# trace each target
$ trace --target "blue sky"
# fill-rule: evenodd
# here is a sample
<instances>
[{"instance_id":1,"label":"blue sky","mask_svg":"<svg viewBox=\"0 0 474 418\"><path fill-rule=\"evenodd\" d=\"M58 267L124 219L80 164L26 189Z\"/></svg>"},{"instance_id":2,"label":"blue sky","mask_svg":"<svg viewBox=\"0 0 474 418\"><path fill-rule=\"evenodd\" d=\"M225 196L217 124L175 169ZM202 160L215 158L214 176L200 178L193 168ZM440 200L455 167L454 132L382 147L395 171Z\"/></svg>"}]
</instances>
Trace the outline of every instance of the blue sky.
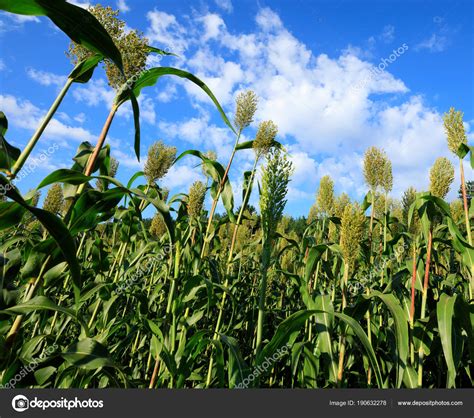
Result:
<instances>
[{"instance_id":1,"label":"blue sky","mask_svg":"<svg viewBox=\"0 0 474 418\"><path fill-rule=\"evenodd\" d=\"M245 0L171 1L101 1L119 10L129 28L142 30L154 46L174 50L180 57L152 61L149 65L170 65L192 71L209 85L230 117L234 111L234 100L239 91L251 88L260 96L255 124L245 133L245 139L251 139L260 120L273 119L279 127L279 139L287 148L296 167L288 197L287 212L294 215L307 215L321 176L328 174L334 178L336 193L346 192L360 201L366 192L362 176L362 156L368 145L383 147L393 162L394 172L393 196L398 197L411 184L421 191L427 188L430 167L438 156L451 157L446 145L441 116L451 106L464 111L469 140L473 142L474 110L473 1L263 1ZM22 17L1 13L0 18L0 109L4 111L11 125L6 138L17 146L24 146L61 87L72 66L64 54L70 41L45 18ZM133 124L127 104L114 121L109 136L113 154L120 162L118 178L125 183L142 165L149 145L159 139L183 151L187 149L214 150L223 164L227 162L233 141L231 133L221 121L207 96L188 83L169 78L144 91L140 99L142 116L142 162L138 164L133 152ZM95 143L115 93L107 86L102 69L98 69L88 85L75 85L62 104L54 121L44 134L32 161L37 161L41 152L56 143L57 149L17 185L23 191L32 188L53 169L68 167L78 145L85 140ZM203 177L196 161L190 156L172 169L162 183L174 192L185 192L193 181ZM239 153L230 175L238 203L243 170L251 168L253 156L250 151ZM472 172L466 163L467 177L472 178ZM385 71L374 72L381 64ZM87 7L85 0L76 3Z\"/></svg>"}]
</instances>

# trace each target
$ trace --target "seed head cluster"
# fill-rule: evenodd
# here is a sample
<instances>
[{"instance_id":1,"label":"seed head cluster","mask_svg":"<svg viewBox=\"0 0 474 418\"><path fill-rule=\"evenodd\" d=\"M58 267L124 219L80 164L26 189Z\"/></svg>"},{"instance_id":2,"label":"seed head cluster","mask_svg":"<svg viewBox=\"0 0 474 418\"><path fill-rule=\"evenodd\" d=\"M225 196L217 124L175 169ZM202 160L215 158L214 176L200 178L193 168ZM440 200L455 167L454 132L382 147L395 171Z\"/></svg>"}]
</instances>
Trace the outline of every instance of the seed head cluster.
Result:
<instances>
[{"instance_id":1,"label":"seed head cluster","mask_svg":"<svg viewBox=\"0 0 474 418\"><path fill-rule=\"evenodd\" d=\"M119 11L115 10L108 6L104 7L99 4L87 8L91 12L107 31L111 37L122 56L125 78L115 64L108 58L104 59L104 65L109 84L113 88L117 89L133 76L139 74L145 69L147 58L149 53L148 40L141 32L134 30L130 31L126 29L126 23L122 20L118 18ZM74 65L83 60L95 54L81 45L71 42L67 55Z\"/></svg>"},{"instance_id":2,"label":"seed head cluster","mask_svg":"<svg viewBox=\"0 0 474 418\"><path fill-rule=\"evenodd\" d=\"M239 131L241 131L250 125L253 121L254 116L257 109L258 100L255 92L250 90L243 92L239 93L236 99L235 125Z\"/></svg>"},{"instance_id":3,"label":"seed head cluster","mask_svg":"<svg viewBox=\"0 0 474 418\"><path fill-rule=\"evenodd\" d=\"M278 132L278 127L273 121L269 120L270 121L264 121L260 123L255 139L253 143L253 148L256 154L257 158L267 154L272 147Z\"/></svg>"},{"instance_id":4,"label":"seed head cluster","mask_svg":"<svg viewBox=\"0 0 474 418\"><path fill-rule=\"evenodd\" d=\"M451 151L456 155L461 144L467 144L467 138L464 127L463 120L463 114L461 111L457 111L456 112L454 108L450 108L449 112L445 113L443 117L444 123L444 127L447 138L448 146Z\"/></svg>"},{"instance_id":5,"label":"seed head cluster","mask_svg":"<svg viewBox=\"0 0 474 418\"><path fill-rule=\"evenodd\" d=\"M369 147L366 152L364 156L364 163L363 172L366 183L372 191L375 191L378 187L382 186L383 178L385 174L387 157L383 151L376 147Z\"/></svg>"},{"instance_id":6,"label":"seed head cluster","mask_svg":"<svg viewBox=\"0 0 474 418\"><path fill-rule=\"evenodd\" d=\"M151 184L164 177L174 162L176 157L176 147L169 146L165 145L161 140L151 145L148 151L148 157L144 169L144 173L150 185Z\"/></svg>"},{"instance_id":7,"label":"seed head cluster","mask_svg":"<svg viewBox=\"0 0 474 418\"><path fill-rule=\"evenodd\" d=\"M352 270L358 257L360 249L360 244L362 241L364 232L365 216L360 207L357 203L346 205L342 214L341 220L340 239L340 244L344 260L348 268Z\"/></svg>"},{"instance_id":8,"label":"seed head cluster","mask_svg":"<svg viewBox=\"0 0 474 418\"><path fill-rule=\"evenodd\" d=\"M288 186L293 170L293 165L286 155L278 149L273 149L267 156L267 163L263 170L261 183L260 200L260 206L262 221L262 228L264 233L267 237L271 237L276 229L278 223L282 216L284 208L287 202L285 198L288 190Z\"/></svg>"},{"instance_id":9,"label":"seed head cluster","mask_svg":"<svg viewBox=\"0 0 474 418\"><path fill-rule=\"evenodd\" d=\"M43 209L44 209L54 214L59 214L62 210L64 204L64 200L62 188L60 184L56 183L51 186L51 187L48 191L47 195L43 204Z\"/></svg>"},{"instance_id":10,"label":"seed head cluster","mask_svg":"<svg viewBox=\"0 0 474 418\"><path fill-rule=\"evenodd\" d=\"M448 193L451 185L454 180L454 168L452 164L448 159L444 157L439 157L435 162L430 171L430 191L433 195L444 199Z\"/></svg>"},{"instance_id":11,"label":"seed head cluster","mask_svg":"<svg viewBox=\"0 0 474 418\"><path fill-rule=\"evenodd\" d=\"M316 200L319 211L325 216L331 216L334 209L334 182L330 176L326 175L321 178Z\"/></svg>"},{"instance_id":12,"label":"seed head cluster","mask_svg":"<svg viewBox=\"0 0 474 418\"><path fill-rule=\"evenodd\" d=\"M189 191L188 197L188 201L187 205L188 215L192 218L197 218L200 216L203 206L206 192L206 188L205 184L200 181L195 181L192 185Z\"/></svg>"}]
</instances>

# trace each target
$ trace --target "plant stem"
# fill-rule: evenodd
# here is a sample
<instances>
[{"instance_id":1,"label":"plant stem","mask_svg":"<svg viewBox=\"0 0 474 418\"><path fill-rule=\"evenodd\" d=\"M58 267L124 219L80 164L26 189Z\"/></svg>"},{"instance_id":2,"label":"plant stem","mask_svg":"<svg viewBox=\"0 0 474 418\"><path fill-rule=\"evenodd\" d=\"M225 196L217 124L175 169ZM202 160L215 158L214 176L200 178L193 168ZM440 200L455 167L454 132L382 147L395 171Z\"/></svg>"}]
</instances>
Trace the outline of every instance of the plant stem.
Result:
<instances>
[{"instance_id":1,"label":"plant stem","mask_svg":"<svg viewBox=\"0 0 474 418\"><path fill-rule=\"evenodd\" d=\"M21 153L18 159L13 166L11 172L9 176L10 180L14 179L23 166L24 164L36 145L42 134L53 117L55 113L73 82L74 79L68 78L65 84L53 103L39 126L30 139L28 143Z\"/></svg>"},{"instance_id":2,"label":"plant stem","mask_svg":"<svg viewBox=\"0 0 474 418\"><path fill-rule=\"evenodd\" d=\"M461 186L463 202L465 218L465 222L466 226L468 241L471 246L473 245L472 241L472 237L471 233L469 215L469 210L468 206L466 189L464 171L463 161L464 160L460 159L460 168L461 182Z\"/></svg>"},{"instance_id":3,"label":"plant stem","mask_svg":"<svg viewBox=\"0 0 474 418\"><path fill-rule=\"evenodd\" d=\"M262 273L259 294L258 314L257 325L256 350L257 355L260 350L263 337L263 332L265 312L265 304L267 285L267 278L268 268L270 264L271 248L271 244L270 239L268 236L264 241L263 245L262 254Z\"/></svg>"},{"instance_id":4,"label":"plant stem","mask_svg":"<svg viewBox=\"0 0 474 418\"><path fill-rule=\"evenodd\" d=\"M223 177L221 180L217 194L213 202L210 213L203 242L203 246L201 252L201 258L203 258L205 254L207 245L208 236L211 228L212 222L216 207L226 181L233 159L235 155L237 146L239 142L241 134L241 131L238 132L237 138L232 151L231 156L228 163Z\"/></svg>"},{"instance_id":5,"label":"plant stem","mask_svg":"<svg viewBox=\"0 0 474 418\"><path fill-rule=\"evenodd\" d=\"M338 387L341 387L342 383L343 372L343 368L345 352L345 335L344 331L341 336L340 343L339 359L338 366L337 379L337 383ZM347 300L346 296L347 286L349 271L347 263L345 263L342 287L342 300L341 311L342 313L347 305Z\"/></svg>"},{"instance_id":6,"label":"plant stem","mask_svg":"<svg viewBox=\"0 0 474 418\"><path fill-rule=\"evenodd\" d=\"M421 313L421 319L424 319L426 315L426 306L428 289L429 281L429 275L431 259L432 239L432 227L430 227L427 246L427 252L425 270L423 290L422 298ZM420 345L419 354L418 381L418 385L421 389L422 385L423 365L424 352L422 344Z\"/></svg>"}]
</instances>

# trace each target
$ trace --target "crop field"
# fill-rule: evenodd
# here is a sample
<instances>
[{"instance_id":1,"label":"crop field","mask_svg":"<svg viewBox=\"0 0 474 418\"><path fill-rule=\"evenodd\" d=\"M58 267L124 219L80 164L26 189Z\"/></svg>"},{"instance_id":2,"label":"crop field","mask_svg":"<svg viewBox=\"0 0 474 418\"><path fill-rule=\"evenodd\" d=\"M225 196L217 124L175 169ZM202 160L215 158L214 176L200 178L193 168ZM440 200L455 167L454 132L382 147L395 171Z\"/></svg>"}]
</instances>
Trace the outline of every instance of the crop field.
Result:
<instances>
[{"instance_id":1,"label":"crop field","mask_svg":"<svg viewBox=\"0 0 474 418\"><path fill-rule=\"evenodd\" d=\"M382 147L368 146L363 159L364 200L337 193L330 175L321 177L314 203L303 219L287 216L285 209L295 167L278 134L278 127L271 119L255 123L260 98L250 89L237 94L232 111L227 113L204 80L180 68L146 65L149 55L165 59L174 52L152 47L139 32L124 30L125 25L110 8L95 5L87 10L65 2L0 0L0 10L20 15L45 16L72 41L67 54L74 67L26 146L19 150L8 136L9 113L0 112L0 382L3 387L42 388L471 388L474 380L474 267L472 183L468 177L474 167L474 148L469 145L461 109L444 109L445 150L456 158L459 168L440 155L429 171L430 184L426 190L407 189L400 200L391 197L394 184L391 161ZM223 127L232 133L234 143L230 158L220 162L215 154L196 149L181 152L159 140L151 145L143 168L123 183L115 177L122 167L111 154L108 132L122 106L131 108L131 140L138 158L141 139L139 97L166 75L202 90ZM115 97L96 143L81 142L69 167L52 170L46 177L36 179L36 188L25 193L15 186L34 150L42 145L43 133L74 86L87 84L103 66ZM187 160L199 166L205 181L194 180L187 193L172 194L161 181L174 165ZM236 174L230 169L241 152L253 152L253 168ZM244 137L253 123L257 129L251 140ZM455 190L457 198L447 200L448 191ZM241 191L232 186L242 180Z\"/></svg>"}]
</instances>

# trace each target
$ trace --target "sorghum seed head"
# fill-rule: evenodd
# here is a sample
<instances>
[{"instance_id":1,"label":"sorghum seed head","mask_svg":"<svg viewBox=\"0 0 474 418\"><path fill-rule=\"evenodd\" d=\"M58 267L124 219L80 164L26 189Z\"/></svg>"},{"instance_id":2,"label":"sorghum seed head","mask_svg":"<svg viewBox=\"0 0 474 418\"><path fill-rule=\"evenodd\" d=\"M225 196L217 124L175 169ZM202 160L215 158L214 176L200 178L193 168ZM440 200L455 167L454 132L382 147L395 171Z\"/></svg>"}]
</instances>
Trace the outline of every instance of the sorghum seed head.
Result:
<instances>
[{"instance_id":1,"label":"sorghum seed head","mask_svg":"<svg viewBox=\"0 0 474 418\"><path fill-rule=\"evenodd\" d=\"M450 108L449 112L445 113L443 116L444 126L448 144L449 149L456 155L461 144L467 144L467 138L464 127L463 120L463 114L461 111L457 111L456 112L454 108Z\"/></svg>"},{"instance_id":2,"label":"sorghum seed head","mask_svg":"<svg viewBox=\"0 0 474 418\"><path fill-rule=\"evenodd\" d=\"M317 205L318 204L313 204L310 209L307 220L308 225L318 219L320 212L319 214L319 209Z\"/></svg>"},{"instance_id":3,"label":"sorghum seed head","mask_svg":"<svg viewBox=\"0 0 474 418\"><path fill-rule=\"evenodd\" d=\"M433 195L444 199L448 193L451 185L454 180L454 168L452 164L448 159L444 157L439 157L435 162L430 171L430 191Z\"/></svg>"},{"instance_id":4,"label":"sorghum seed head","mask_svg":"<svg viewBox=\"0 0 474 418\"><path fill-rule=\"evenodd\" d=\"M149 53L148 39L144 37L142 33L135 30L127 31L125 22L117 17L119 13L119 10L114 10L110 7L104 7L98 4L87 9L91 12L107 31L122 55L125 79L120 71L112 61L108 58L104 59L104 64L107 77L110 86L117 89L130 78L141 73L145 69L147 57ZM80 61L95 54L81 45L71 42L68 52L66 54L71 60L74 65Z\"/></svg>"},{"instance_id":5,"label":"sorghum seed head","mask_svg":"<svg viewBox=\"0 0 474 418\"><path fill-rule=\"evenodd\" d=\"M217 159L217 155L214 151L210 150L205 153L204 154L205 157L212 161L216 161ZM204 163L202 165L202 170L203 174L207 177L209 177L209 175L206 171Z\"/></svg>"},{"instance_id":6,"label":"sorghum seed head","mask_svg":"<svg viewBox=\"0 0 474 418\"><path fill-rule=\"evenodd\" d=\"M239 131L241 131L252 123L257 107L258 100L256 95L253 91L249 90L244 92L239 93L236 99L236 105L235 124Z\"/></svg>"},{"instance_id":7,"label":"sorghum seed head","mask_svg":"<svg viewBox=\"0 0 474 418\"><path fill-rule=\"evenodd\" d=\"M113 178L115 177L118 170L119 164L118 160L117 160L113 157L110 158L108 176ZM98 179L96 183L96 186L99 191L103 191L107 190L108 183L107 181L102 179Z\"/></svg>"},{"instance_id":8,"label":"sorghum seed head","mask_svg":"<svg viewBox=\"0 0 474 418\"><path fill-rule=\"evenodd\" d=\"M206 188L205 184L200 181L194 182L189 191L188 198L187 208L189 216L193 218L197 218L200 216L203 206L206 192Z\"/></svg>"},{"instance_id":9,"label":"sorghum seed head","mask_svg":"<svg viewBox=\"0 0 474 418\"><path fill-rule=\"evenodd\" d=\"M148 157L144 169L145 176L150 184L164 177L174 162L176 155L176 147L167 146L161 140L151 145L148 150Z\"/></svg>"},{"instance_id":10,"label":"sorghum seed head","mask_svg":"<svg viewBox=\"0 0 474 418\"><path fill-rule=\"evenodd\" d=\"M321 178L316 200L319 211L325 216L331 216L334 209L334 183L330 176L326 175Z\"/></svg>"},{"instance_id":11,"label":"sorghum seed head","mask_svg":"<svg viewBox=\"0 0 474 418\"><path fill-rule=\"evenodd\" d=\"M54 214L57 214L61 212L63 207L64 201L63 193L61 185L55 182L48 191L47 195L43 204L43 209L44 209Z\"/></svg>"},{"instance_id":12,"label":"sorghum seed head","mask_svg":"<svg viewBox=\"0 0 474 418\"><path fill-rule=\"evenodd\" d=\"M268 153L272 147L274 141L278 132L278 127L273 121L269 120L270 121L264 121L260 123L255 139L253 143L253 148L257 156L259 157Z\"/></svg>"},{"instance_id":13,"label":"sorghum seed head","mask_svg":"<svg viewBox=\"0 0 474 418\"><path fill-rule=\"evenodd\" d=\"M381 179L381 186L385 193L387 194L392 190L393 186L393 179L392 164L390 160L385 155L383 170L383 175Z\"/></svg>"},{"instance_id":14,"label":"sorghum seed head","mask_svg":"<svg viewBox=\"0 0 474 418\"><path fill-rule=\"evenodd\" d=\"M343 256L343 258L349 269L353 268L359 254L361 241L362 241L364 232L365 216L360 207L357 203L353 204L349 204L345 207L341 218L340 239L340 244Z\"/></svg>"},{"instance_id":15,"label":"sorghum seed head","mask_svg":"<svg viewBox=\"0 0 474 418\"><path fill-rule=\"evenodd\" d=\"M403 222L408 226L409 217L409 213L411 205L415 202L417 193L415 187L409 187L404 193L402 197L402 214ZM419 216L417 211L414 211L410 226L408 232L412 234L416 234L419 230L420 224Z\"/></svg>"},{"instance_id":16,"label":"sorghum seed head","mask_svg":"<svg viewBox=\"0 0 474 418\"><path fill-rule=\"evenodd\" d=\"M363 170L364 176L366 183L371 190L375 190L381 185L382 179L384 174L385 162L386 157L384 152L376 147L369 147L365 153L364 158L364 166Z\"/></svg>"},{"instance_id":17,"label":"sorghum seed head","mask_svg":"<svg viewBox=\"0 0 474 418\"><path fill-rule=\"evenodd\" d=\"M288 186L293 169L292 163L282 151L278 149L273 149L267 156L267 163L263 170L261 182L260 199L260 206L262 221L262 228L265 236L271 238L282 215L286 202L285 197L288 190Z\"/></svg>"},{"instance_id":18,"label":"sorghum seed head","mask_svg":"<svg viewBox=\"0 0 474 418\"><path fill-rule=\"evenodd\" d=\"M167 231L166 225L162 217L159 213L156 213L151 222L150 229L150 234L155 237L159 238L164 235Z\"/></svg>"},{"instance_id":19,"label":"sorghum seed head","mask_svg":"<svg viewBox=\"0 0 474 418\"><path fill-rule=\"evenodd\" d=\"M464 209L463 202L459 199L457 199L450 203L450 207L451 215L455 223L459 223L464 220Z\"/></svg>"}]
</instances>

